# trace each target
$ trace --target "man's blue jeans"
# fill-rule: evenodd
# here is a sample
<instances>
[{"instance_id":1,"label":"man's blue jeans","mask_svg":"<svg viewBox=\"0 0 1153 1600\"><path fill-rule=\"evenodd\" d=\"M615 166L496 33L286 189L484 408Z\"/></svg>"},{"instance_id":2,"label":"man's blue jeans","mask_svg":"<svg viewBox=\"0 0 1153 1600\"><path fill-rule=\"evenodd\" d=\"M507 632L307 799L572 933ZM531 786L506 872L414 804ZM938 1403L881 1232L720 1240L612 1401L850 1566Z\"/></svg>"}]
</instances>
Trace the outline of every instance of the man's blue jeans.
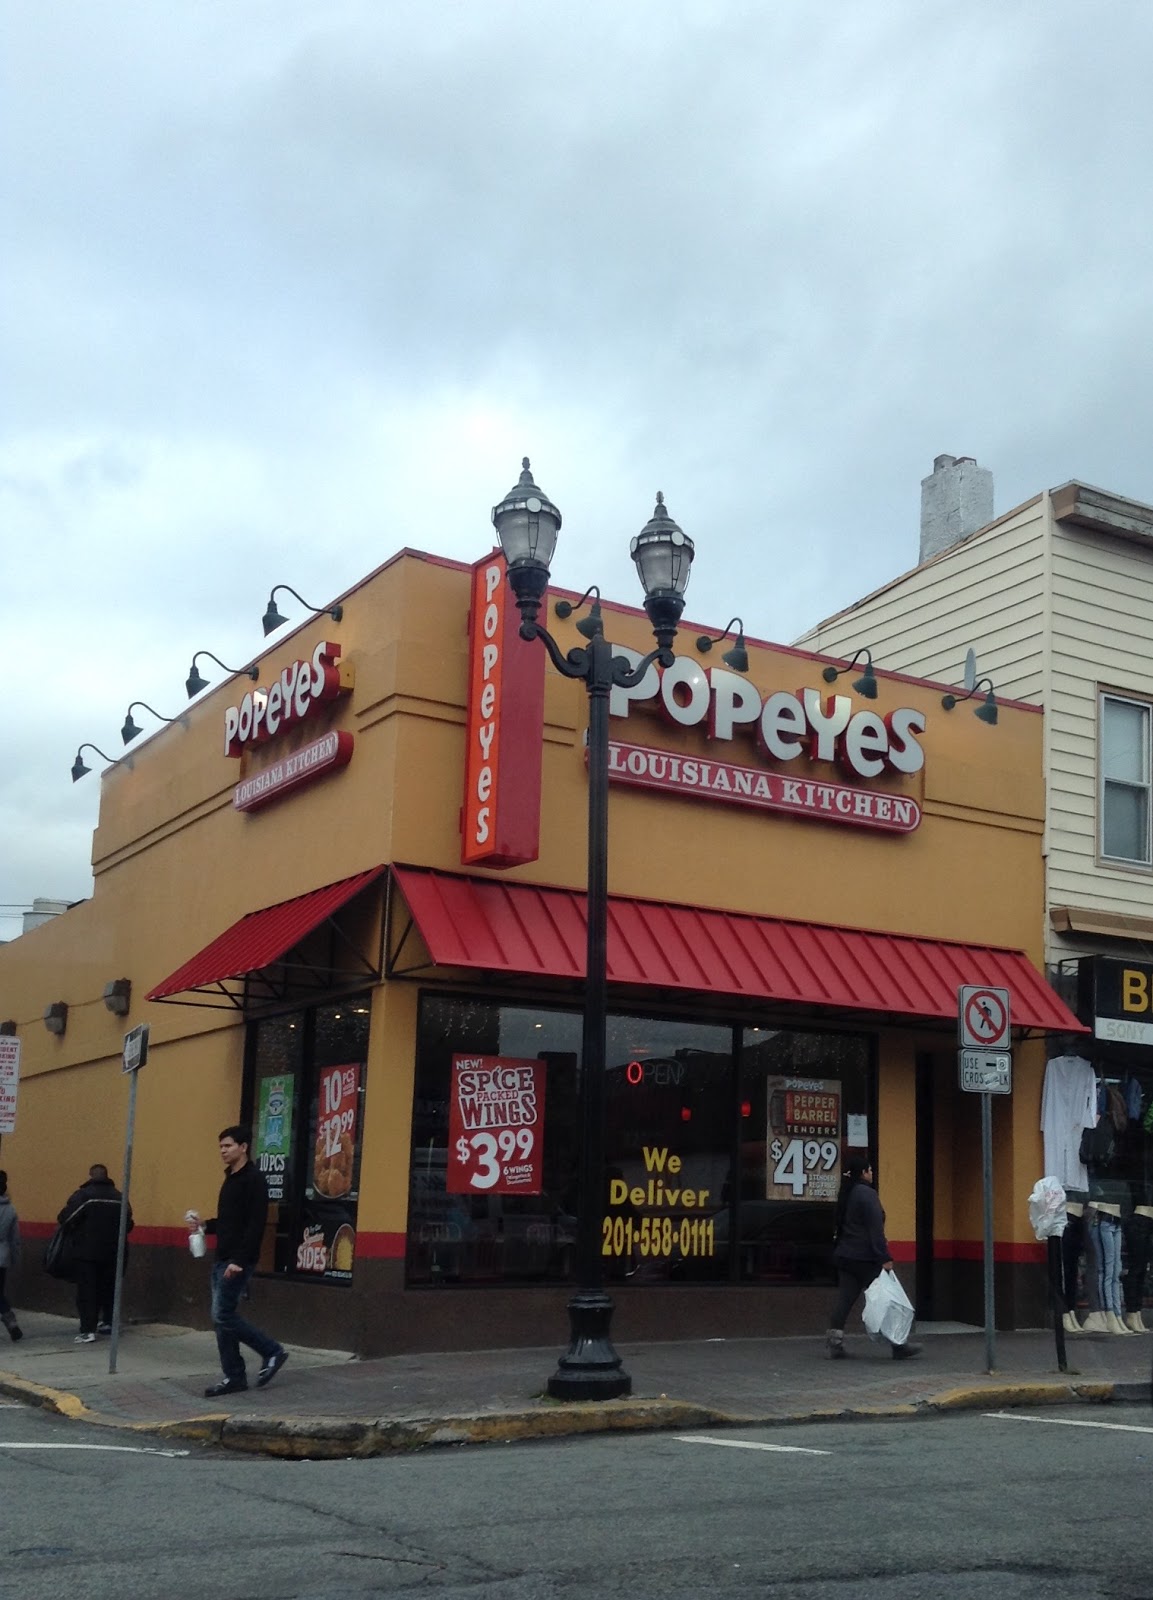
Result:
<instances>
[{"instance_id":1,"label":"man's blue jeans","mask_svg":"<svg viewBox=\"0 0 1153 1600\"><path fill-rule=\"evenodd\" d=\"M240 1348L241 1343L253 1349L265 1363L282 1349L279 1343L241 1318L237 1311L240 1298L251 1276L251 1269L247 1268L229 1278L224 1277L227 1263L218 1261L213 1265L211 1313L224 1377L231 1382L242 1384L247 1381L246 1367Z\"/></svg>"}]
</instances>

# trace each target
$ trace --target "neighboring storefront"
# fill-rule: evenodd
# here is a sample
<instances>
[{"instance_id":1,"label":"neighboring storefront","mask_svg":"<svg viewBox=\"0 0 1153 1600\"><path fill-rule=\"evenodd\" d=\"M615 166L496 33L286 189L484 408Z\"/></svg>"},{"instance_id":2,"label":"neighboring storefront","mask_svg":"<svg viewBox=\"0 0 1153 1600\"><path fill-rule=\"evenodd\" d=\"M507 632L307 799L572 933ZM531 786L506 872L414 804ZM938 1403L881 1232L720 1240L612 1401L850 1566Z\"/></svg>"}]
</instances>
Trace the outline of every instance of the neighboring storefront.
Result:
<instances>
[{"instance_id":1,"label":"neighboring storefront","mask_svg":"<svg viewBox=\"0 0 1153 1600\"><path fill-rule=\"evenodd\" d=\"M205 1271L185 1250L184 1209L212 1210L218 1129L242 1116L274 1199L258 1294L279 1333L366 1352L558 1339L575 1242L585 847L584 690L548 669L540 645L519 640L498 557L474 568L406 551L258 658L258 675L225 682L104 776L92 899L0 950L0 1015L11 1018L22 1050L16 1124L2 1151L22 1217L42 1233L92 1160L119 1170L126 1094L118 1053L125 1028L148 1021L152 1048L138 1088L130 1310L177 1321L205 1315ZM1010 988L1013 998L1015 1093L995 1107L998 1311L1008 1324L1037 1318L1042 1276L1024 1205L1042 1163L1036 1113L1049 1031L1079 1026L1038 973L1042 876L1041 714L1002 702L998 726L940 714L940 687L880 673L876 698L824 674L829 658L750 641L747 674L714 664L691 624L678 635L676 666L613 696L604 1254L621 1338L817 1331L828 1309L834 1197L844 1160L856 1149L874 1151L890 1238L924 1316L980 1318L980 1107L956 1087L956 993L964 982ZM642 612L605 604L608 637L638 658L650 642ZM577 621L549 618L564 649L580 643ZM61 1291L26 1274L25 1303Z\"/></svg>"}]
</instances>

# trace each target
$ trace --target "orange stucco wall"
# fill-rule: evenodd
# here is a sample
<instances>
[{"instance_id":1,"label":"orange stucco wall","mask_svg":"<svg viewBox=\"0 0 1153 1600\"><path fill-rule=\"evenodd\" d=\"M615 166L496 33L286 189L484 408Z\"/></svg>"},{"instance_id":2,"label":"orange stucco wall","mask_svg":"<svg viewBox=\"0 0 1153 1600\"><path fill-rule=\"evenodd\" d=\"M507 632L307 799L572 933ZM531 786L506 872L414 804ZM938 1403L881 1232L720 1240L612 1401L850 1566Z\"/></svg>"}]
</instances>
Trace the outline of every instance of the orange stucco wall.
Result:
<instances>
[{"instance_id":1,"label":"orange stucco wall","mask_svg":"<svg viewBox=\"0 0 1153 1600\"><path fill-rule=\"evenodd\" d=\"M223 755L223 710L250 686L244 677L220 684L103 777L95 842L93 899L0 950L0 1014L16 1020L24 1051L18 1128L3 1140L3 1159L25 1218L49 1219L94 1159L120 1170L126 1089L117 1058L125 1027L148 1020L153 1053L140 1082L133 1201L142 1224L176 1230L187 1205L208 1206L218 1180L215 1132L238 1113L244 1038L235 1013L145 1003L144 993L243 914L391 860L459 871L469 573L458 566L405 552L349 592L339 625L323 615L260 651L261 684L324 638L338 641L355 686L304 725L301 742L332 726L356 736L350 766L250 816L232 810L232 787L250 764ZM1041 962L1043 788L1039 713L1004 704L996 728L975 720L968 706L942 711L939 688L882 674L875 711L920 707L927 716L924 771L887 785L920 801L924 822L907 838L783 817L691 799L614 788L611 798L611 887L615 892L752 912L1022 948ZM397 983L374 993L359 1227L393 1235L404 1230L417 990ZM585 872L584 689L548 670L540 860L509 872L510 878L583 887ZM893 1239L912 1239L913 1054L922 1047L948 1058L955 1044L948 1030L880 1033L880 1179ZM997 1108L998 1237L1008 1243L1030 1239L1023 1200L1039 1171L1039 1046L1018 1048L1014 1100ZM978 1239L980 1183L968 1132L960 1143L938 1125L937 1227L941 1239ZM749 677L762 692L820 685L820 658L753 643ZM704 733L677 731L650 712L634 712L613 734L682 751L706 753ZM652 641L644 615L606 606L606 628L614 642L645 650ZM105 983L131 977L134 1003L127 1021L110 1016L100 1000ZM71 1006L65 1037L50 1038L40 1016L57 999ZM571 621L554 625L564 647L581 643ZM752 741L733 749L731 760L756 763ZM686 625L677 645L690 654L698 626ZM967 1130L976 1107L958 1106L959 1126Z\"/></svg>"}]
</instances>

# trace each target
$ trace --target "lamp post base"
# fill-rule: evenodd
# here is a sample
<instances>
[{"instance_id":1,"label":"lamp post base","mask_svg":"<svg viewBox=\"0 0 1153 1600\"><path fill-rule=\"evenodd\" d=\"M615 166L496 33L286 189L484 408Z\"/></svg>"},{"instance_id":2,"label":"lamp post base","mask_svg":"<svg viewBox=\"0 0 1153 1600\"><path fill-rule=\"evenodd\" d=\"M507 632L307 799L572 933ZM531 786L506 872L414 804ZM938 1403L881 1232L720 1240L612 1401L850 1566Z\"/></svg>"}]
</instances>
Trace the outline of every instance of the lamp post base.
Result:
<instances>
[{"instance_id":1,"label":"lamp post base","mask_svg":"<svg viewBox=\"0 0 1153 1600\"><path fill-rule=\"evenodd\" d=\"M578 1291L568 1303L570 1323L570 1343L547 1387L551 1398L569 1401L596 1401L628 1396L631 1392L631 1380L611 1342L610 1328L614 1302L604 1291Z\"/></svg>"}]
</instances>

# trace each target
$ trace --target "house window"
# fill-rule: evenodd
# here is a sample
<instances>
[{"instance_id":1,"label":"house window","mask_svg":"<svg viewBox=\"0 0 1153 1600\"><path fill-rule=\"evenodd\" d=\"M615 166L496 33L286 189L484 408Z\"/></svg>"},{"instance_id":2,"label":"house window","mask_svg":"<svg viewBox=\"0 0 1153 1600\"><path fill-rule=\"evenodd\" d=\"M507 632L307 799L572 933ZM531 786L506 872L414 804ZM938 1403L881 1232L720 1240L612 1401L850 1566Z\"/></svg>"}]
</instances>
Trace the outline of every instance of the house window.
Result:
<instances>
[{"instance_id":1,"label":"house window","mask_svg":"<svg viewBox=\"0 0 1153 1600\"><path fill-rule=\"evenodd\" d=\"M1150 704L1107 694L1101 696L1100 746L1101 754L1101 853L1104 858L1144 865L1153 864L1150 834Z\"/></svg>"}]
</instances>

